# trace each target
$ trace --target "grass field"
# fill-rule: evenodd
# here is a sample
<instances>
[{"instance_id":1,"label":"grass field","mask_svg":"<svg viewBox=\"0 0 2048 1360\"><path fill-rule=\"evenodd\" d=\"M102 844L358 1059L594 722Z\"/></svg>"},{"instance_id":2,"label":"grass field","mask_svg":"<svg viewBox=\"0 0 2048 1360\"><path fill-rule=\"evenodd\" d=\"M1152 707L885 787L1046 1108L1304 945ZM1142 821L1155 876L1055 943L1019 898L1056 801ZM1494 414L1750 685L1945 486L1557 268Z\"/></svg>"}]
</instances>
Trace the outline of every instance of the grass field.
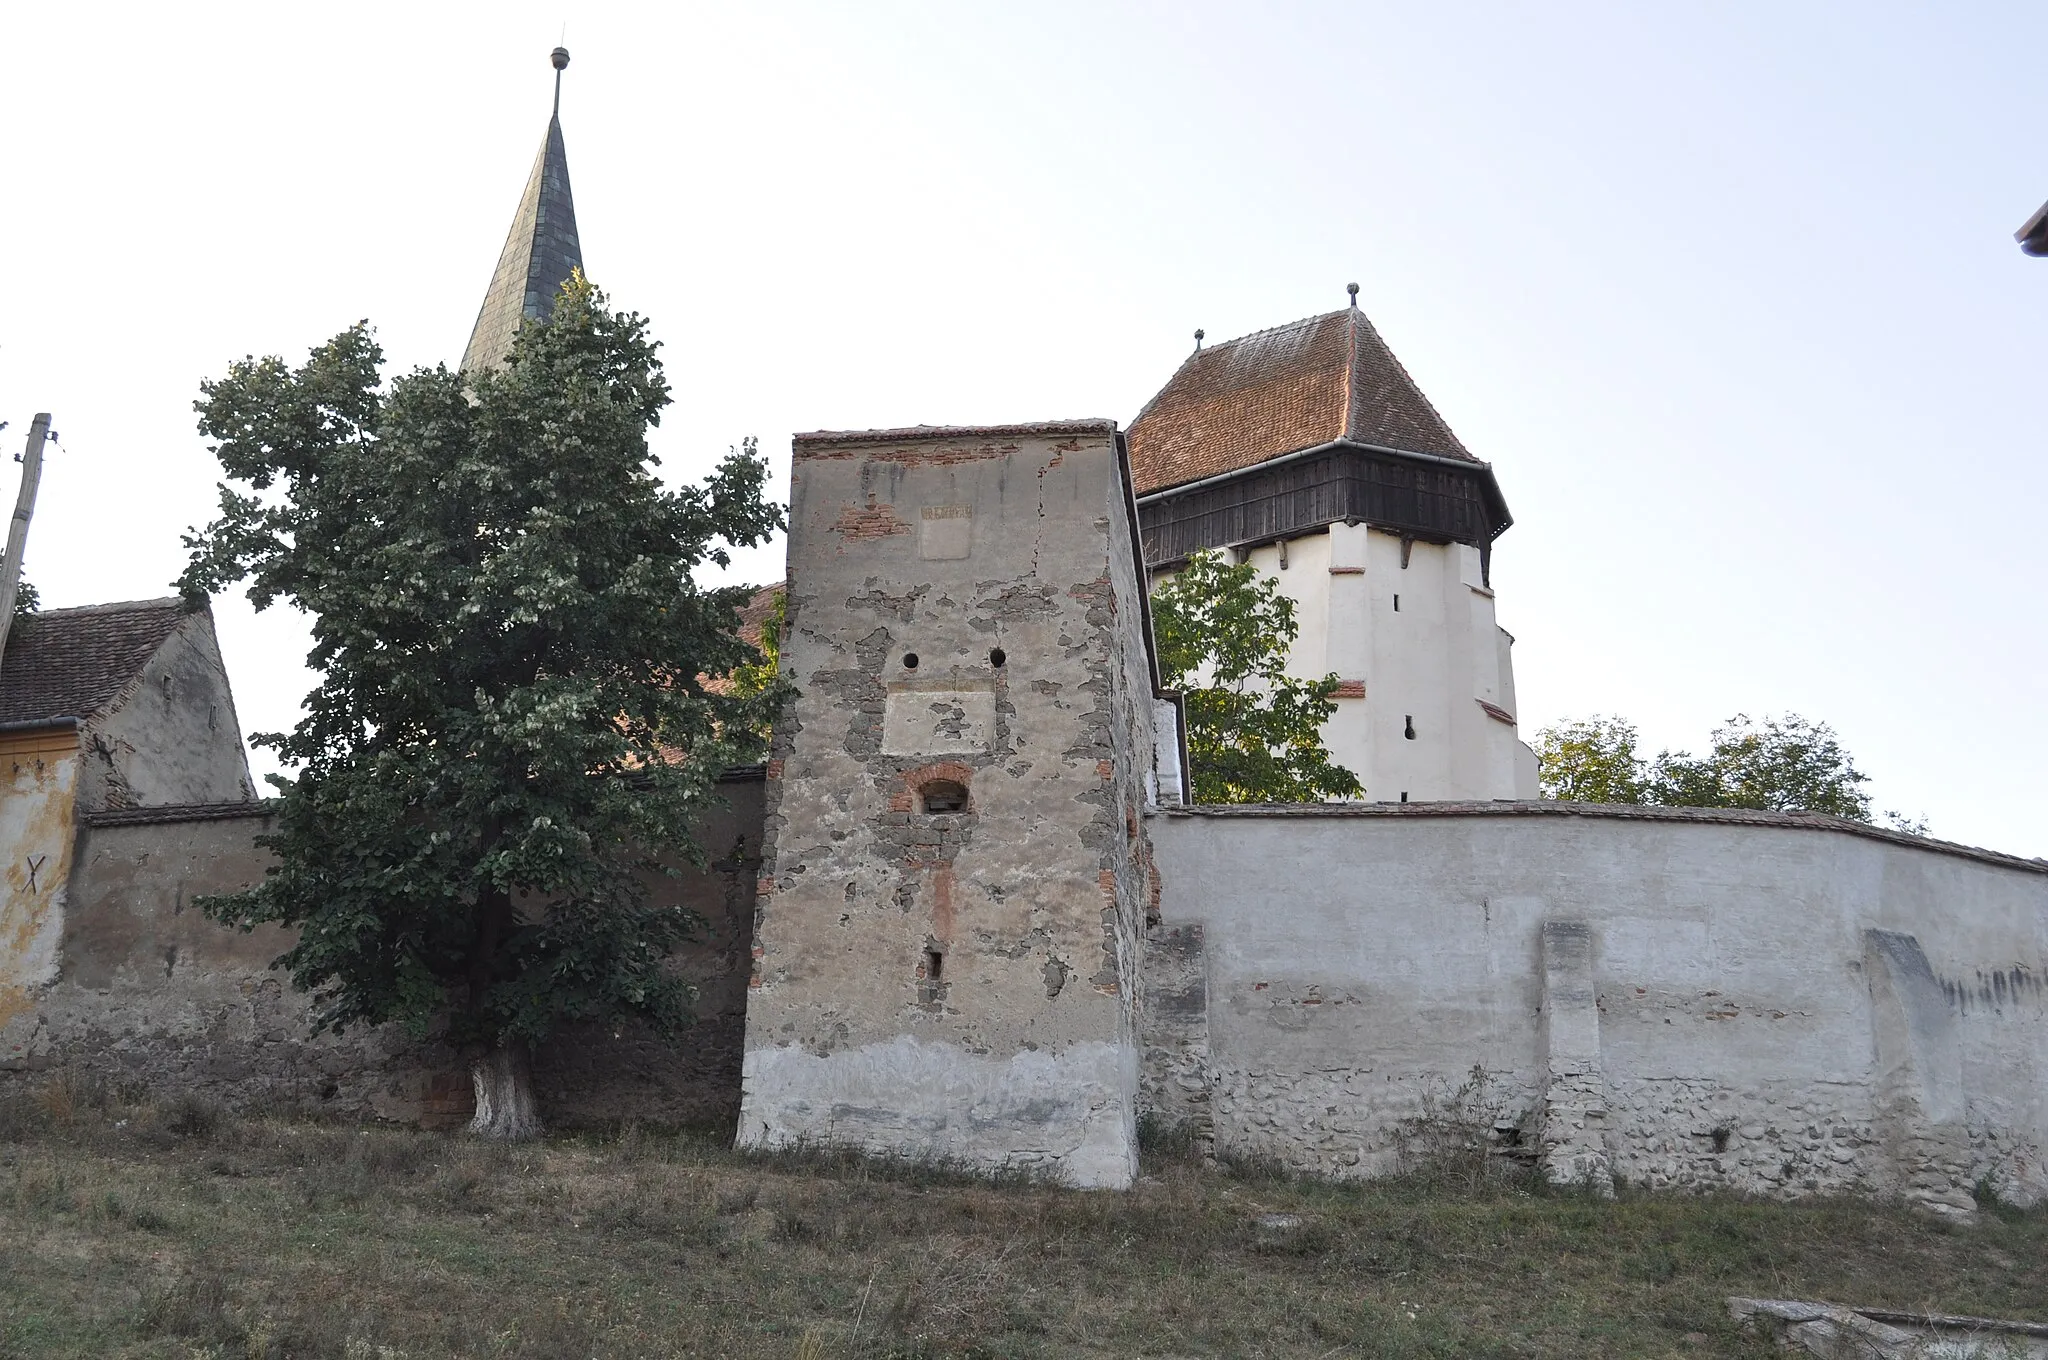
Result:
<instances>
[{"instance_id":1,"label":"grass field","mask_svg":"<svg viewBox=\"0 0 2048 1360\"><path fill-rule=\"evenodd\" d=\"M1727 1199L1557 1194L1473 1163L1444 1162L1397 1181L1339 1187L1250 1170L1211 1169L1169 1149L1151 1157L1140 1189L1126 1196L977 1181L935 1169L829 1156L742 1157L709 1136L636 1131L507 1149L452 1136L279 1118L234 1119L201 1104L129 1105L56 1082L40 1096L0 1105L0 1356L269 1357L742 1357L1083 1356L1408 1357L1762 1356L1776 1352L1730 1326L1722 1299L1741 1293L2038 1319L2048 1312L2048 1212L1988 1208L1973 1227L1952 1227L1896 1206L1837 1201L1781 1205Z\"/></svg>"}]
</instances>

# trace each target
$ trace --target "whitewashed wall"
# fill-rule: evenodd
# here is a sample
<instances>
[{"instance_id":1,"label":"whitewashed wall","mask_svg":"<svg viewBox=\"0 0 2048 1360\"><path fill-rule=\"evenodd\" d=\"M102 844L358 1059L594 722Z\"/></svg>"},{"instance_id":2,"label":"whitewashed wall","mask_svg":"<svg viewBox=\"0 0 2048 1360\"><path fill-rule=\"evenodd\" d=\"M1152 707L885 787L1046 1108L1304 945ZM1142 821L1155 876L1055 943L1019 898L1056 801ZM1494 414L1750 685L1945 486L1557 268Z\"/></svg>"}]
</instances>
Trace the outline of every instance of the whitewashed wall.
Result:
<instances>
[{"instance_id":1,"label":"whitewashed wall","mask_svg":"<svg viewBox=\"0 0 2048 1360\"><path fill-rule=\"evenodd\" d=\"M1407 1123L1484 1071L1483 1103L1508 1140L1524 1135L1557 1174L1782 1194L1843 1190L1903 1194L1963 1213L1980 1181L2023 1203L2048 1195L2048 866L1800 816L1527 804L1208 810L1154 816L1164 931L1181 932L1176 970L1186 972L1186 935L1201 936L1201 997L1201 1052L1181 1068L1207 1063L1207 1108L1219 1152L1264 1155L1340 1176L1395 1171Z\"/></svg>"},{"instance_id":2,"label":"whitewashed wall","mask_svg":"<svg viewBox=\"0 0 2048 1360\"><path fill-rule=\"evenodd\" d=\"M1324 741L1336 760L1359 776L1369 802L1535 797L1535 759L1518 737L1509 637L1496 623L1493 593L1483 584L1479 552L1470 546L1410 542L1405 554L1401 537L1362 526L1335 524L1315 533L1251 549L1244 557L1295 603L1300 634L1288 657L1288 673L1308 678L1330 674L1362 684L1364 693L1340 698L1337 713L1324 728Z\"/></svg>"}]
</instances>

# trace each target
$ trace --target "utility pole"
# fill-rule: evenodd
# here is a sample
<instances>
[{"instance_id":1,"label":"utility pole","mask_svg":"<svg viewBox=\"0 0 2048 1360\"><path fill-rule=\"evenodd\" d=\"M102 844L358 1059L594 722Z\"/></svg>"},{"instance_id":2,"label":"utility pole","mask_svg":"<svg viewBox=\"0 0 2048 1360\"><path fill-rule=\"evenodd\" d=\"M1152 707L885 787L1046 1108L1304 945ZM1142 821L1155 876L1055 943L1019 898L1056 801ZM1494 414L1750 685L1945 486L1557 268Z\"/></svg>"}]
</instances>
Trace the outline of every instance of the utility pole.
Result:
<instances>
[{"instance_id":1,"label":"utility pole","mask_svg":"<svg viewBox=\"0 0 2048 1360\"><path fill-rule=\"evenodd\" d=\"M4 659L5 648L11 628L22 568L26 537L38 490L45 441L48 436L51 416L45 411L34 416L22 458L23 470L17 502L8 533L4 561L0 563L0 659Z\"/></svg>"}]
</instances>

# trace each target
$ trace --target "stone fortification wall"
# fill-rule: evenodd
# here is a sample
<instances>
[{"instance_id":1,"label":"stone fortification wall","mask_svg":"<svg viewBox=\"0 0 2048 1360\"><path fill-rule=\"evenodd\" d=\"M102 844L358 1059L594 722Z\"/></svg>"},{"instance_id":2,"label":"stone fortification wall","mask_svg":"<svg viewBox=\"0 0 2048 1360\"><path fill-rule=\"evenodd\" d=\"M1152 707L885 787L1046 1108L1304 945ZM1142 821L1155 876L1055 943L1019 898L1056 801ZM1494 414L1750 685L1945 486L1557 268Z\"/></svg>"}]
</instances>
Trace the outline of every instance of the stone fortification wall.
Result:
<instances>
[{"instance_id":1,"label":"stone fortification wall","mask_svg":"<svg viewBox=\"0 0 2048 1360\"><path fill-rule=\"evenodd\" d=\"M238 1107L284 1103L351 1117L377 1117L444 1127L468 1119L470 1083L459 1057L441 1044L413 1041L392 1030L311 1035L309 1000L268 964L288 947L285 932L267 927L246 934L220 926L192 907L194 897L244 886L260 878L268 857L254 842L269 823L258 806L216 805L143 809L90 815L78 836L54 974L0 1019L0 1084L39 1079L53 1069L160 1094L188 1092ZM563 1033L536 1054L536 1076L545 1113L557 1125L596 1124L632 1119L672 1123L730 1122L737 1107L751 913L760 844L761 779L740 772L720 785L728 806L709 815L700 838L712 864L655 880L653 891L697 911L707 922L704 938L675 962L699 987L699 1025L673 1042L627 1026Z\"/></svg>"},{"instance_id":2,"label":"stone fortification wall","mask_svg":"<svg viewBox=\"0 0 2048 1360\"><path fill-rule=\"evenodd\" d=\"M1450 1119L1527 1150L1561 1177L1784 1194L1838 1191L1897 1193L1966 1213L1980 1182L2021 1203L2048 1195L2048 866L1799 815L1579 807L1561 804L1411 806L1212 810L1156 815L1152 828L1164 890L1159 974L1185 973L1198 940L1206 1015L1166 1015L1150 1026L1148 1049L1180 1056L1181 1076L1206 1050L1209 1111L1219 1152L1273 1156L1300 1167L1344 1176L1392 1172L1418 1130ZM1160 1071L1146 1088L1162 1116L1201 1116Z\"/></svg>"}]
</instances>

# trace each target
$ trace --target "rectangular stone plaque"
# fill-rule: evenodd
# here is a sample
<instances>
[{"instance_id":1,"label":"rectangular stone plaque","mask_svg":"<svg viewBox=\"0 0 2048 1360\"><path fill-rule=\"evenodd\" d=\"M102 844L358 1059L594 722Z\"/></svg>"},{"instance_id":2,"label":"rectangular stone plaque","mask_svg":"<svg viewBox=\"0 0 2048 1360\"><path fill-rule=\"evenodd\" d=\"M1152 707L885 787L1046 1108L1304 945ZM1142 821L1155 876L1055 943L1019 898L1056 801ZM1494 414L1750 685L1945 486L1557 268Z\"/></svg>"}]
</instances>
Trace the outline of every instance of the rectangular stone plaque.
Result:
<instances>
[{"instance_id":1,"label":"rectangular stone plaque","mask_svg":"<svg viewBox=\"0 0 2048 1360\"><path fill-rule=\"evenodd\" d=\"M943 678L928 682L901 682L891 685L885 697L883 728L884 754L918 756L988 751L992 741L995 716L995 698L992 686L963 679Z\"/></svg>"},{"instance_id":2,"label":"rectangular stone plaque","mask_svg":"<svg viewBox=\"0 0 2048 1360\"><path fill-rule=\"evenodd\" d=\"M920 557L926 560L950 560L965 559L970 555L972 516L971 507L963 505L933 505L922 507L919 530Z\"/></svg>"}]
</instances>

